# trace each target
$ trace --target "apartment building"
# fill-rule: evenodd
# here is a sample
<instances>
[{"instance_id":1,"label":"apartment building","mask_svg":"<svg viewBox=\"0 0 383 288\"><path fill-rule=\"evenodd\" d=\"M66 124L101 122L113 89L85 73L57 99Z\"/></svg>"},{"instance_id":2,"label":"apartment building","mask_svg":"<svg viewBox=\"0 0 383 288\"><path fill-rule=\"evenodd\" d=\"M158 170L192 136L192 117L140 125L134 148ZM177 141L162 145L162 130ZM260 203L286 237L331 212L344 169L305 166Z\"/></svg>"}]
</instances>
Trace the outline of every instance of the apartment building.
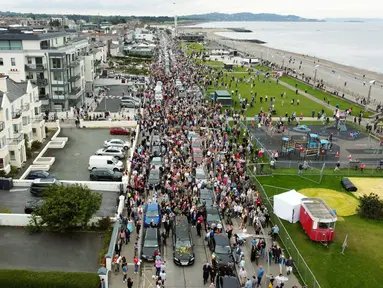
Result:
<instances>
[{"instance_id":1,"label":"apartment building","mask_svg":"<svg viewBox=\"0 0 383 288\"><path fill-rule=\"evenodd\" d=\"M42 103L39 99L39 95L38 86L33 85L31 81L25 82L17 82L5 76L0 76L0 165L0 170L4 170L7 174L11 169L11 165L18 167L22 167L23 163L27 160L26 155L26 143L29 148L34 140L42 142L46 137L45 128L45 122L43 119L41 108Z\"/></svg>"},{"instance_id":2,"label":"apartment building","mask_svg":"<svg viewBox=\"0 0 383 288\"><path fill-rule=\"evenodd\" d=\"M68 110L82 100L85 90L85 73L86 65L84 57L88 54L89 46L87 37L80 37L64 31L60 32L27 32L12 30L0 31L0 74L5 74L17 82L31 80L32 83L38 87L38 94L41 101L43 110L55 111L59 112Z\"/></svg>"}]
</instances>

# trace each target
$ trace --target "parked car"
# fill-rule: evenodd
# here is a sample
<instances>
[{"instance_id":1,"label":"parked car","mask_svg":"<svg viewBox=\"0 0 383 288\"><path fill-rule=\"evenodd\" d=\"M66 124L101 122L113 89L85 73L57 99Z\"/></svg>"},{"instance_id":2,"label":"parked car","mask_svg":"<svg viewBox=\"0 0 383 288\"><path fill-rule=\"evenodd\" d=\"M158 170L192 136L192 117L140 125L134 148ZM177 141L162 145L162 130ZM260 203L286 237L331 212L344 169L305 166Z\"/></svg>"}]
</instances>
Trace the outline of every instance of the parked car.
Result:
<instances>
[{"instance_id":1,"label":"parked car","mask_svg":"<svg viewBox=\"0 0 383 288\"><path fill-rule=\"evenodd\" d=\"M106 168L115 171L122 171L124 168L122 161L117 160L114 156L104 156L92 155L89 160L88 169L89 170Z\"/></svg>"},{"instance_id":2,"label":"parked car","mask_svg":"<svg viewBox=\"0 0 383 288\"><path fill-rule=\"evenodd\" d=\"M151 153L152 151L152 156L155 157L160 156L161 154L161 146L152 146Z\"/></svg>"},{"instance_id":3,"label":"parked car","mask_svg":"<svg viewBox=\"0 0 383 288\"><path fill-rule=\"evenodd\" d=\"M218 223L219 222L221 222L221 218L218 209L216 208L210 207L212 208L207 208L206 211L205 227L206 231L209 231L212 226L213 222L216 226Z\"/></svg>"},{"instance_id":4,"label":"parked car","mask_svg":"<svg viewBox=\"0 0 383 288\"><path fill-rule=\"evenodd\" d=\"M219 266L228 266L234 264L234 262L233 251L232 251L229 238L224 234L215 234L213 239L209 239L208 246L209 244L209 249L213 252L215 252L216 257L216 261Z\"/></svg>"},{"instance_id":5,"label":"parked car","mask_svg":"<svg viewBox=\"0 0 383 288\"><path fill-rule=\"evenodd\" d=\"M51 174L45 171L41 170L33 170L35 171L30 171L30 172L26 178L28 180L32 180L40 178L48 178L48 179L52 178L56 178L54 174Z\"/></svg>"},{"instance_id":6,"label":"parked car","mask_svg":"<svg viewBox=\"0 0 383 288\"><path fill-rule=\"evenodd\" d=\"M136 102L133 100L124 100L126 101L121 101L120 106L124 108L138 109L141 106L140 103Z\"/></svg>"},{"instance_id":7,"label":"parked car","mask_svg":"<svg viewBox=\"0 0 383 288\"><path fill-rule=\"evenodd\" d=\"M110 146L117 147L121 147L125 150L128 150L130 147L130 142L122 140L123 139L112 139L108 140L105 140L104 142L104 146L105 148Z\"/></svg>"},{"instance_id":8,"label":"parked car","mask_svg":"<svg viewBox=\"0 0 383 288\"><path fill-rule=\"evenodd\" d=\"M122 181L122 176L124 175L120 172L105 168L102 168L98 169L93 169L90 173L90 179L93 181Z\"/></svg>"},{"instance_id":9,"label":"parked car","mask_svg":"<svg viewBox=\"0 0 383 288\"><path fill-rule=\"evenodd\" d=\"M33 181L33 182L30 189L30 193L34 196L39 197L43 196L43 191L48 188L52 185L63 185L57 179L53 178L38 178Z\"/></svg>"},{"instance_id":10,"label":"parked car","mask_svg":"<svg viewBox=\"0 0 383 288\"><path fill-rule=\"evenodd\" d=\"M44 200L43 199L40 199L36 200L28 201L25 205L24 210L25 214L30 214L38 208L42 206L44 202Z\"/></svg>"},{"instance_id":11,"label":"parked car","mask_svg":"<svg viewBox=\"0 0 383 288\"><path fill-rule=\"evenodd\" d=\"M130 133L129 129L122 127L114 127L110 129L110 134L113 135L129 135Z\"/></svg>"},{"instance_id":12,"label":"parked car","mask_svg":"<svg viewBox=\"0 0 383 288\"><path fill-rule=\"evenodd\" d=\"M160 226L161 222L161 209L158 203L149 203L144 206L144 227L149 227L152 221L153 221L156 226Z\"/></svg>"},{"instance_id":13,"label":"parked car","mask_svg":"<svg viewBox=\"0 0 383 288\"><path fill-rule=\"evenodd\" d=\"M155 228L150 228L150 227L146 229L142 243L141 258L143 260L149 261L153 261L155 260L155 256L154 255L156 251L160 253L161 242L159 229Z\"/></svg>"},{"instance_id":14,"label":"parked car","mask_svg":"<svg viewBox=\"0 0 383 288\"><path fill-rule=\"evenodd\" d=\"M95 154L101 156L112 156L116 158L117 159L122 159L126 156L122 147L116 147L110 146L106 148L102 148L98 150L97 150Z\"/></svg>"},{"instance_id":15,"label":"parked car","mask_svg":"<svg viewBox=\"0 0 383 288\"><path fill-rule=\"evenodd\" d=\"M159 168L154 168L156 169L151 169L149 174L148 181L149 188L152 189L160 184L161 180L161 170L160 172Z\"/></svg>"}]
</instances>

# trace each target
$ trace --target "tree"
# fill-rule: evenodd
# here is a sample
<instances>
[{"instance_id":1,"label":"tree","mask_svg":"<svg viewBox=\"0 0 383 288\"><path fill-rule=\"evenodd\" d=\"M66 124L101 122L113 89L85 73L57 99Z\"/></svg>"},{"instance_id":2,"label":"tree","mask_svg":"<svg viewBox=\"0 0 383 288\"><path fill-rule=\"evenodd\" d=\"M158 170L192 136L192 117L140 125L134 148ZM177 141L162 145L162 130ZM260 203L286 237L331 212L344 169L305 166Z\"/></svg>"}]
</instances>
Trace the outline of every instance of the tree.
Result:
<instances>
[{"instance_id":1,"label":"tree","mask_svg":"<svg viewBox=\"0 0 383 288\"><path fill-rule=\"evenodd\" d=\"M53 185L46 189L43 194L44 204L33 212L33 216L29 225L33 228L40 227L45 225L48 231L58 231L63 232L78 227L86 227L92 217L99 209L101 205L102 197L99 193L92 192L88 187L76 184L76 185L67 186L61 185ZM40 216L38 218L34 216Z\"/></svg>"},{"instance_id":2,"label":"tree","mask_svg":"<svg viewBox=\"0 0 383 288\"><path fill-rule=\"evenodd\" d=\"M358 207L358 212L360 216L365 217L371 219L381 219L383 216L383 203L380 199L378 195L372 193L369 195L364 195L360 197L360 201L361 201Z\"/></svg>"}]
</instances>

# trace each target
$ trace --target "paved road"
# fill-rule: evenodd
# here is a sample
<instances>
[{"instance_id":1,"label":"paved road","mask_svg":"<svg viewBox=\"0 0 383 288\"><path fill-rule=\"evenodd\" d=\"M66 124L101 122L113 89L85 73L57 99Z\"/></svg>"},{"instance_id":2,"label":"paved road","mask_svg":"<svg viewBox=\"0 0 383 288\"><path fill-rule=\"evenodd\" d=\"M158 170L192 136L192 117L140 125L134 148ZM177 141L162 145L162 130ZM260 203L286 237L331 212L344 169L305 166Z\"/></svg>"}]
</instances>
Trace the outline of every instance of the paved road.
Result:
<instances>
[{"instance_id":1,"label":"paved road","mask_svg":"<svg viewBox=\"0 0 383 288\"><path fill-rule=\"evenodd\" d=\"M10 227L0 227L0 253L2 261L0 261L0 269L20 269L45 271L82 272L90 272L95 273L99 267L98 251L100 251L102 241L101 234L92 232L86 233L48 233L28 234L22 228Z\"/></svg>"},{"instance_id":2,"label":"paved road","mask_svg":"<svg viewBox=\"0 0 383 288\"><path fill-rule=\"evenodd\" d=\"M32 196L29 191L29 188L19 187L15 187L10 190L0 190L0 200L1 206L6 207L10 209L12 213L19 214L24 214L24 207L27 201L35 200L40 198ZM97 212L96 216L103 217L110 216L114 216L116 211L116 200L118 196L117 192L107 191L96 191L102 195L102 202L100 210Z\"/></svg>"}]
</instances>

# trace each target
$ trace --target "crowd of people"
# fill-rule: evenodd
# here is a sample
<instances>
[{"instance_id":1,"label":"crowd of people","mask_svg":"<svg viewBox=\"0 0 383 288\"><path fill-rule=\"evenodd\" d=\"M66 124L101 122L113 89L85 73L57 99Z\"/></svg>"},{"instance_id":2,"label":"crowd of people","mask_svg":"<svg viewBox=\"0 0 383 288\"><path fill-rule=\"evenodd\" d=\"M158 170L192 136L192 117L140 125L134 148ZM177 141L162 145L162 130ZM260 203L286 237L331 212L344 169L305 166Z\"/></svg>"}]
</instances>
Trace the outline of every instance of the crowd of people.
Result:
<instances>
[{"instance_id":1,"label":"crowd of people","mask_svg":"<svg viewBox=\"0 0 383 288\"><path fill-rule=\"evenodd\" d=\"M140 134L136 149L131 160L131 172L126 202L127 208L127 217L122 217L122 231L115 250L116 254L120 256L121 246L131 242L130 236L135 226L136 236L140 234L144 203L159 203L161 210L163 231L161 235L164 245L174 229L175 220L182 215L187 218L192 227L196 227L197 235L213 242L216 234L225 233L234 247L234 262L226 265L218 265L213 248L212 258L202 266L202 276L203 284L210 283L211 288L215 286L219 276L236 276L238 268L238 277L242 286L247 288L260 287L262 282L271 287L283 287L286 280L281 280L284 272L291 274L293 265L293 259L285 259L282 250L275 241L278 236L278 226L273 226L271 230L273 245L267 249L264 229L271 227L269 211L263 204L259 193L247 173L248 163L262 156L254 147L247 133L242 134L236 122L231 126L227 120L227 113L222 113L222 107L205 100L198 86L204 85L210 69L185 57L183 52L177 44L170 41L162 44L171 49L176 61L172 63L170 73L165 72L163 61L159 60L152 65L149 87L153 88L159 82L163 83L164 103L153 102L151 90L144 94L149 104L144 107L142 118L138 121ZM245 232L249 229L253 229L256 236L252 239L250 261L257 265L256 275L249 276L245 266L247 259L244 252L244 240L233 230L237 222L240 227L236 230ZM211 191L213 198L212 206L220 212L220 221L207 226L207 204L199 198L199 193L203 188ZM166 286L166 263L160 251L156 251L154 265L156 273L153 278L158 288ZM269 275L265 281L265 271L259 261L260 257L281 266L280 275L275 278ZM161 157L162 164L159 164L160 176L158 183L153 184L148 179L152 169L158 168L150 164L153 156ZM154 134L161 137L160 150L154 155L150 145ZM193 155L193 142L197 139L204 158L197 161ZM181 78L187 97L180 97L174 81ZM207 179L197 179L196 171L201 168L205 171ZM137 272L140 261L135 247L135 272ZM123 281L129 284L133 280L124 276ZM139 240L137 236L135 246Z\"/></svg>"}]
</instances>

